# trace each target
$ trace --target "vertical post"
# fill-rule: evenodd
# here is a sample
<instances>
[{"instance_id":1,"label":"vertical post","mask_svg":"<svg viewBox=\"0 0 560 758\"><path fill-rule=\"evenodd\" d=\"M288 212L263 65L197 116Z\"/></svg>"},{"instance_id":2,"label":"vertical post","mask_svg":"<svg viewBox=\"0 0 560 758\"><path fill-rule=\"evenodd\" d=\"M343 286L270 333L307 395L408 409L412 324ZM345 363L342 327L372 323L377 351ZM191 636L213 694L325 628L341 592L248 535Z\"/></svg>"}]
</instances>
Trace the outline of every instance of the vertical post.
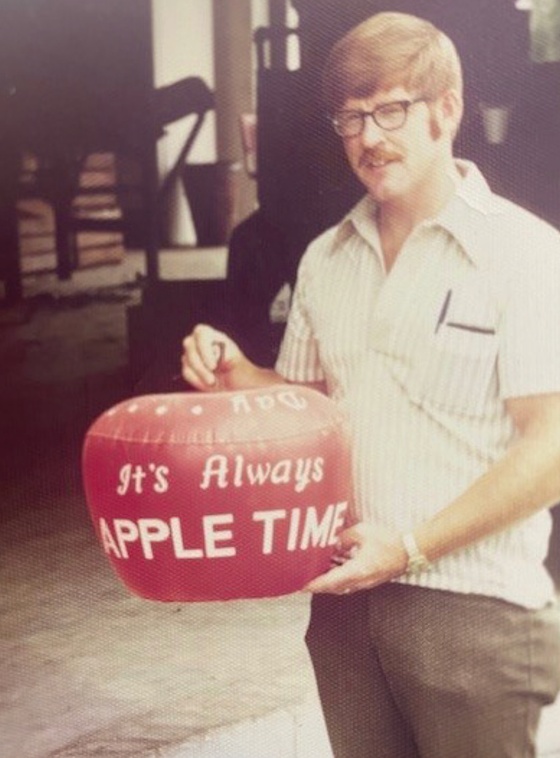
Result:
<instances>
[{"instance_id":1,"label":"vertical post","mask_svg":"<svg viewBox=\"0 0 560 758\"><path fill-rule=\"evenodd\" d=\"M0 261L0 277L5 283L5 299L8 304L15 304L22 300L23 293L21 270L17 205L17 190L20 166L20 153L14 143L0 140L0 155L3 159L2 164L3 170L0 179L0 253L3 257Z\"/></svg>"},{"instance_id":2,"label":"vertical post","mask_svg":"<svg viewBox=\"0 0 560 758\"><path fill-rule=\"evenodd\" d=\"M271 51L271 68L277 70L285 70L287 57L287 39L284 33L287 20L287 0L269 0L269 24L271 31L271 38L272 42ZM276 30L280 33L275 34Z\"/></svg>"},{"instance_id":3,"label":"vertical post","mask_svg":"<svg viewBox=\"0 0 560 758\"><path fill-rule=\"evenodd\" d=\"M20 56L25 57L25 38L23 23L24 13L18 0L5 0L0 5L0 110L2 114L0 128L0 278L4 283L5 299L8 304L14 304L22 300L23 294L17 202L21 167L21 128L19 122L19 68Z\"/></svg>"},{"instance_id":4,"label":"vertical post","mask_svg":"<svg viewBox=\"0 0 560 758\"><path fill-rule=\"evenodd\" d=\"M143 63L145 67L143 71L147 106L151 111L147 126L142 137L141 159L143 207L145 212L145 228L146 275L149 284L156 284L159 279L160 223L158 152L157 144L160 126L155 120L153 90L155 83L155 70L153 28L153 4L156 0L144 0L141 4L134 5L136 15L135 20L142 31L143 41L147 48Z\"/></svg>"},{"instance_id":5,"label":"vertical post","mask_svg":"<svg viewBox=\"0 0 560 758\"><path fill-rule=\"evenodd\" d=\"M146 271L147 279L150 284L156 283L159 279L159 209L158 186L157 146L154 140L147 140L143 154L143 184L144 206L146 214L145 221Z\"/></svg>"},{"instance_id":6,"label":"vertical post","mask_svg":"<svg viewBox=\"0 0 560 758\"><path fill-rule=\"evenodd\" d=\"M251 0L213 0L214 63L217 149L218 159L230 165L226 181L226 190L231 208L230 228L245 218L254 210L256 202L256 189L253 182L244 169L244 159L240 125L240 114L254 110L252 58Z\"/></svg>"}]
</instances>

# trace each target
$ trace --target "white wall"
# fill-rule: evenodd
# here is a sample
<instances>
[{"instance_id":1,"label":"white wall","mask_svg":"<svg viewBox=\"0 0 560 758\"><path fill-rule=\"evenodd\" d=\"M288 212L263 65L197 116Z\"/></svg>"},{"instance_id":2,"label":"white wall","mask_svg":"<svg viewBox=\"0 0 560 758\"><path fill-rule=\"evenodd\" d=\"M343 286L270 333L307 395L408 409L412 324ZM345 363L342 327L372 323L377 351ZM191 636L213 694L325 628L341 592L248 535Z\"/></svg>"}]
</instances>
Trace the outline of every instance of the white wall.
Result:
<instances>
[{"instance_id":1,"label":"white wall","mask_svg":"<svg viewBox=\"0 0 560 758\"><path fill-rule=\"evenodd\" d=\"M152 19L154 62L154 87L160 87L172 83L188 76L200 76L210 88L214 88L214 78L212 44L212 1L205 0L152 0ZM168 239L163 241L171 245L193 245L196 239L188 205L181 184L177 185L168 195L166 207L167 219L166 226ZM189 116L165 127L166 135L158 141L158 158L160 177L164 177L175 162L192 126L194 117ZM213 162L216 158L216 138L214 113L210 112L207 117L188 158L189 162Z\"/></svg>"},{"instance_id":2,"label":"white wall","mask_svg":"<svg viewBox=\"0 0 560 758\"><path fill-rule=\"evenodd\" d=\"M207 0L152 0L154 63L154 85L157 87L173 83L187 76L200 76L210 88L214 88L214 76L212 46L212 3ZM215 122L211 112L197 139L189 160L193 162L215 161ZM168 165L172 165L172 160L181 148L189 131L190 116L168 127L168 138L161 141L165 149L162 158L163 168L168 160Z\"/></svg>"},{"instance_id":3,"label":"white wall","mask_svg":"<svg viewBox=\"0 0 560 758\"><path fill-rule=\"evenodd\" d=\"M268 0L251 0L253 27L264 26L268 25L269 16L268 11Z\"/></svg>"},{"instance_id":4,"label":"white wall","mask_svg":"<svg viewBox=\"0 0 560 758\"><path fill-rule=\"evenodd\" d=\"M154 83L156 87L170 84L187 76L200 76L212 90L215 85L213 55L213 0L152 0L154 64ZM180 186L170 195L168 206L168 232L170 244L190 245L196 242L188 205ZM192 117L188 117L166 127L166 136L159 140L158 157L161 178L165 176L176 160L192 125ZM216 160L216 129L214 113L210 113L194 145L188 160L193 163L211 162ZM268 0L251 0L252 28L268 24Z\"/></svg>"}]
</instances>

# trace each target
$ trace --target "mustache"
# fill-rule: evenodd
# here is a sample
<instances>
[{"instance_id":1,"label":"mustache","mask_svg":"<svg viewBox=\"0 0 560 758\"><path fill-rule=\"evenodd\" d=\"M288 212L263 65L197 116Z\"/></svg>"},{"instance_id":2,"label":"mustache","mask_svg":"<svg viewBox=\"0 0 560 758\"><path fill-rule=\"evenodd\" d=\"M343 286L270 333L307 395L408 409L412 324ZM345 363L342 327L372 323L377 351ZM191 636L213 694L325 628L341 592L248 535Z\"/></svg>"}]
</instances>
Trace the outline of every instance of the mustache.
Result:
<instances>
[{"instance_id":1,"label":"mustache","mask_svg":"<svg viewBox=\"0 0 560 758\"><path fill-rule=\"evenodd\" d=\"M360 166L365 166L371 163L382 162L387 161L400 160L404 157L402 153L380 146L363 152L360 158L359 163Z\"/></svg>"}]
</instances>

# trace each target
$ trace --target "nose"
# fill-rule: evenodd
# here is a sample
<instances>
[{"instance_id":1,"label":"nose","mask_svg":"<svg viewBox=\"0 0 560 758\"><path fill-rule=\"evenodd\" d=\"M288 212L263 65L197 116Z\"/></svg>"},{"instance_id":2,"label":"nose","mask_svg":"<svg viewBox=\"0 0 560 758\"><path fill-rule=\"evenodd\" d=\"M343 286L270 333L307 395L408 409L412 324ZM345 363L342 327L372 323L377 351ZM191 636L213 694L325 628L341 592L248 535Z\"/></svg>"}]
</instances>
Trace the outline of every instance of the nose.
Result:
<instances>
[{"instance_id":1,"label":"nose","mask_svg":"<svg viewBox=\"0 0 560 758\"><path fill-rule=\"evenodd\" d=\"M376 145L385 140L385 135L382 129L375 122L372 114L369 113L364 115L364 124L361 136L362 141L365 146L370 147Z\"/></svg>"}]
</instances>

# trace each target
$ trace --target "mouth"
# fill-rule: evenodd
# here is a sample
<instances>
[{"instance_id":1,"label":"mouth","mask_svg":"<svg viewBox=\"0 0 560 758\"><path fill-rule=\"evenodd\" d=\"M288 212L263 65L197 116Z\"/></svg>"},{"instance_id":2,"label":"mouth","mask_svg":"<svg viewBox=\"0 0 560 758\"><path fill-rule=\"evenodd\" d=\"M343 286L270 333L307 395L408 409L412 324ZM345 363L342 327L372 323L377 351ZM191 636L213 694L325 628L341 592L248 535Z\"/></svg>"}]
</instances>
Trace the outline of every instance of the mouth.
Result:
<instances>
[{"instance_id":1,"label":"mouth","mask_svg":"<svg viewBox=\"0 0 560 758\"><path fill-rule=\"evenodd\" d=\"M371 168L376 169L383 168L392 163L402 160L402 156L396 152L384 150L377 150L370 152L364 153L360 159L359 164L361 168Z\"/></svg>"}]
</instances>

